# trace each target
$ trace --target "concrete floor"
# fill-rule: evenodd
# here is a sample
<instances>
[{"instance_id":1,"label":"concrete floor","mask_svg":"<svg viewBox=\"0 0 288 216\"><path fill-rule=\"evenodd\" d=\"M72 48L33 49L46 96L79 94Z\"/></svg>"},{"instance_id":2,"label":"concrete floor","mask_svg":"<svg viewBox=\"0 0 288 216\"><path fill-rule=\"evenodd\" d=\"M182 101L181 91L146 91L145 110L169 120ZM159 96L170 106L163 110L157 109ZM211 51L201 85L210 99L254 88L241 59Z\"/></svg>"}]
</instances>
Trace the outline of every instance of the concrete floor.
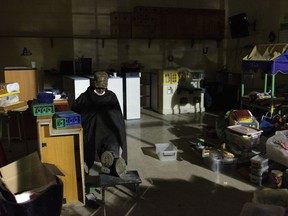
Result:
<instances>
[{"instance_id":1,"label":"concrete floor","mask_svg":"<svg viewBox=\"0 0 288 216\"><path fill-rule=\"evenodd\" d=\"M128 146L128 170L137 170L142 181L138 194L129 188L123 186L111 187L107 188L106 193L105 204L101 200L101 195L96 190L95 194L99 201L99 205L98 209L94 209L83 206L63 206L61 216L89 216L187 216L221 216L225 215L234 216L238 216L245 202L252 201L253 191L257 188L235 170L220 173L211 171L208 166L204 164L201 156L194 152L190 144L198 137L203 138L207 141L216 144L220 144L213 132L216 115L207 112L203 113L171 115L163 115L142 108L140 120L132 120L126 121ZM160 161L155 152L155 143L173 143L178 149L177 156L177 160L171 161ZM12 160L17 157L21 156L21 143L12 142L12 152L8 152L8 158ZM36 141L30 141L30 149L37 148Z\"/></svg>"}]
</instances>

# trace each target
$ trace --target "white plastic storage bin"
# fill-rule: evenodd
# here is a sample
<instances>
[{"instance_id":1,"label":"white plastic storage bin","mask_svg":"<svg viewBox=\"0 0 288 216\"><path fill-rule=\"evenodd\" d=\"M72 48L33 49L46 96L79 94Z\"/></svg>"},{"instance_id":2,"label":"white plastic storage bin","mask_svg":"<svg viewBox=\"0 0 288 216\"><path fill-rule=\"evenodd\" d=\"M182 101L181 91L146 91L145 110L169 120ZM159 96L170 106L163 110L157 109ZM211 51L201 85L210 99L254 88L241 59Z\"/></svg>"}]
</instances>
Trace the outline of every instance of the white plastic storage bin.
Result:
<instances>
[{"instance_id":1,"label":"white plastic storage bin","mask_svg":"<svg viewBox=\"0 0 288 216\"><path fill-rule=\"evenodd\" d=\"M269 171L269 166L265 166L267 167L258 168L250 167L250 171L252 175L259 176L261 176L266 173L267 175Z\"/></svg>"},{"instance_id":2,"label":"white plastic storage bin","mask_svg":"<svg viewBox=\"0 0 288 216\"><path fill-rule=\"evenodd\" d=\"M226 130L225 131L226 135L226 139L230 142L237 145L242 147L243 148L249 148L254 147L258 144L260 143L260 137L262 132L263 131L255 128L251 128L246 126L237 125L233 125L235 126L228 126Z\"/></svg>"},{"instance_id":3,"label":"white plastic storage bin","mask_svg":"<svg viewBox=\"0 0 288 216\"><path fill-rule=\"evenodd\" d=\"M167 143L157 143L159 144L155 144L156 149L156 153L161 161L172 161L177 159L177 149L175 145Z\"/></svg>"},{"instance_id":4,"label":"white plastic storage bin","mask_svg":"<svg viewBox=\"0 0 288 216\"><path fill-rule=\"evenodd\" d=\"M250 159L251 165L252 168L261 169L267 167L268 167L268 163L269 159L263 156L257 155L255 156Z\"/></svg>"},{"instance_id":5,"label":"white plastic storage bin","mask_svg":"<svg viewBox=\"0 0 288 216\"><path fill-rule=\"evenodd\" d=\"M251 182L257 185L258 186L263 186L263 182L266 182L267 181L267 177L268 177L266 174L261 176L251 174L249 175L250 177L250 182Z\"/></svg>"}]
</instances>

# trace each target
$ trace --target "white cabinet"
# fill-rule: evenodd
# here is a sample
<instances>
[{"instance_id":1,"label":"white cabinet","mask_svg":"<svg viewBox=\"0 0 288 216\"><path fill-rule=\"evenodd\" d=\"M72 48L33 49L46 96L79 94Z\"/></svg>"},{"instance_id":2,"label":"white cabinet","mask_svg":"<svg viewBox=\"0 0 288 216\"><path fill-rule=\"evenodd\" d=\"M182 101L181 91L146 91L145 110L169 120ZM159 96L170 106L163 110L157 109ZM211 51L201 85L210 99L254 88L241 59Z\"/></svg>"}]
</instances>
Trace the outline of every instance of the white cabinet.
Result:
<instances>
[{"instance_id":1,"label":"white cabinet","mask_svg":"<svg viewBox=\"0 0 288 216\"><path fill-rule=\"evenodd\" d=\"M122 113L123 115L123 81L122 77L109 77L108 82L108 90L109 90L113 91L116 95L120 105Z\"/></svg>"},{"instance_id":2,"label":"white cabinet","mask_svg":"<svg viewBox=\"0 0 288 216\"><path fill-rule=\"evenodd\" d=\"M88 78L72 75L70 76L64 76L63 79L63 91L67 94L68 98L69 105L71 105L74 100L82 93L85 92L90 85L90 79Z\"/></svg>"},{"instance_id":3,"label":"white cabinet","mask_svg":"<svg viewBox=\"0 0 288 216\"><path fill-rule=\"evenodd\" d=\"M133 73L125 73L124 78L123 76L124 101L124 116L126 120L131 120L140 119L141 117L140 93L140 73L136 72L131 72Z\"/></svg>"}]
</instances>

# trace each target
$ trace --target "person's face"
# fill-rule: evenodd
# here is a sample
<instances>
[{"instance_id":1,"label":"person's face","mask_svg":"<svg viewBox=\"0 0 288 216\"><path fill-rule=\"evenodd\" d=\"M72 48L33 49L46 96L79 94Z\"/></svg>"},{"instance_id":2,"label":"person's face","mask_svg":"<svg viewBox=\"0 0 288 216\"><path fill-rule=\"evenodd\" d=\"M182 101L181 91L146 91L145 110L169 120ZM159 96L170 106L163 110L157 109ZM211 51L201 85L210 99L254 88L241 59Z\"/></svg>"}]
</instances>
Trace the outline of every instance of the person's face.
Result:
<instances>
[{"instance_id":1,"label":"person's face","mask_svg":"<svg viewBox=\"0 0 288 216\"><path fill-rule=\"evenodd\" d=\"M105 92L105 88L101 88L97 87L94 89L96 90L98 94L103 94Z\"/></svg>"}]
</instances>

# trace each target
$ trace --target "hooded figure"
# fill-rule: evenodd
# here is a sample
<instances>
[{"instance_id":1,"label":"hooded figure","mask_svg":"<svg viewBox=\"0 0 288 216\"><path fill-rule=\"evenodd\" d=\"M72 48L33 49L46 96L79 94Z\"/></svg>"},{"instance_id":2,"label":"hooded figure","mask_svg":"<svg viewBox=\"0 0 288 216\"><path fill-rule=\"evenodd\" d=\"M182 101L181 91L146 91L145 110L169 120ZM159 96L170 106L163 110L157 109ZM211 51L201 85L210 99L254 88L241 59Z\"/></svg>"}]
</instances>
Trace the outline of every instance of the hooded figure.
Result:
<instances>
[{"instance_id":1,"label":"hooded figure","mask_svg":"<svg viewBox=\"0 0 288 216\"><path fill-rule=\"evenodd\" d=\"M96 161L101 161L102 165L109 167L111 165L111 158L116 159L120 158L120 148L122 151L122 158L126 167L127 161L127 152L126 129L124 120L118 100L114 92L107 89L108 81L108 74L105 72L96 72L94 75L94 84L88 87L86 91L79 96L74 102L71 107L71 109L81 115L81 121L83 129L84 153L84 160L89 170L90 170L95 160ZM108 163L104 163L108 161Z\"/></svg>"}]
</instances>

